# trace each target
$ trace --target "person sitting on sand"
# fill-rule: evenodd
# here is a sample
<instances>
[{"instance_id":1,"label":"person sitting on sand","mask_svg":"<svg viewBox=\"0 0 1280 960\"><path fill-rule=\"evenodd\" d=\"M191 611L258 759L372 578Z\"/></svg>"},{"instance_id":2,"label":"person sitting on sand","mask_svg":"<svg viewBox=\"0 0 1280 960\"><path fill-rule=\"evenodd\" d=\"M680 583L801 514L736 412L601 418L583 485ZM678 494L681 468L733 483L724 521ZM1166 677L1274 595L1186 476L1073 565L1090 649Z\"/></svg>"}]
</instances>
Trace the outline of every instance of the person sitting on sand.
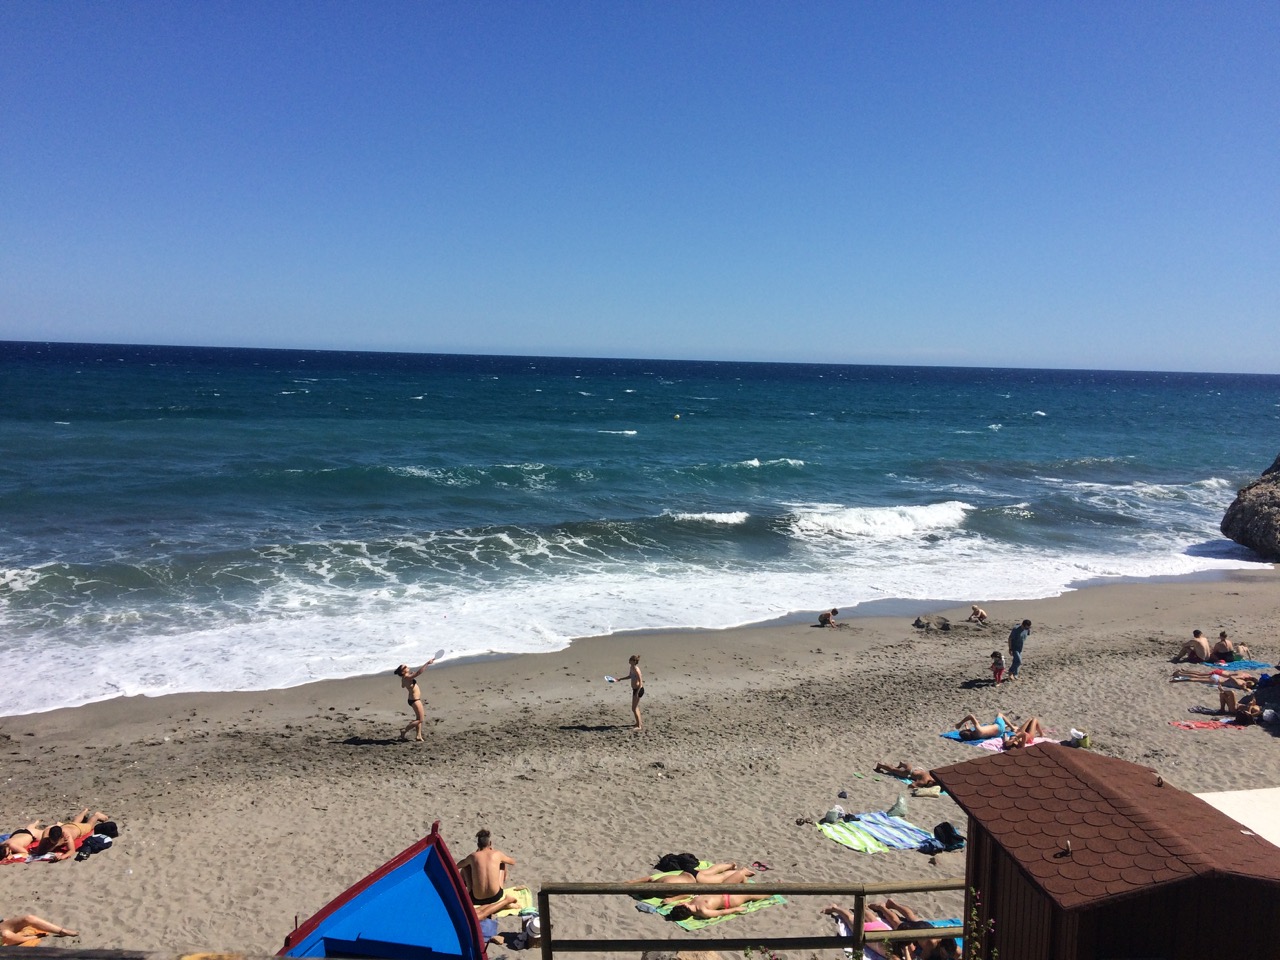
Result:
<instances>
[{"instance_id":1,"label":"person sitting on sand","mask_svg":"<svg viewBox=\"0 0 1280 960\"><path fill-rule=\"evenodd\" d=\"M90 815L87 806L73 821L56 824L47 829L39 851L42 855L51 854L51 860L64 860L75 856L78 841L92 833L97 825L110 818L99 810Z\"/></svg>"},{"instance_id":2,"label":"person sitting on sand","mask_svg":"<svg viewBox=\"0 0 1280 960\"><path fill-rule=\"evenodd\" d=\"M1003 737L1002 746L1006 750L1022 748L1032 744L1035 740L1044 737L1044 731L1039 719L1033 716L1016 728L1014 732Z\"/></svg>"},{"instance_id":3,"label":"person sitting on sand","mask_svg":"<svg viewBox=\"0 0 1280 960\"><path fill-rule=\"evenodd\" d=\"M1219 688L1219 713L1233 714L1236 722L1242 724L1255 724L1262 717L1263 709L1256 701L1255 694L1249 693L1241 697L1233 690Z\"/></svg>"},{"instance_id":4,"label":"person sitting on sand","mask_svg":"<svg viewBox=\"0 0 1280 960\"><path fill-rule=\"evenodd\" d=\"M1211 650L1209 660L1231 662L1243 658L1237 652L1234 645L1228 636L1227 632L1224 630L1219 633L1219 638Z\"/></svg>"},{"instance_id":5,"label":"person sitting on sand","mask_svg":"<svg viewBox=\"0 0 1280 960\"><path fill-rule=\"evenodd\" d=\"M667 920L678 921L693 919L711 919L745 912L747 903L769 899L774 895L769 893L751 894L725 894L702 895L690 898L686 895L670 897L664 900L664 904L677 903L666 915Z\"/></svg>"},{"instance_id":6,"label":"person sitting on sand","mask_svg":"<svg viewBox=\"0 0 1280 960\"><path fill-rule=\"evenodd\" d=\"M1185 642L1171 662L1178 662L1184 659L1191 663L1201 663L1210 660L1211 650L1208 640L1200 629L1195 629L1191 638Z\"/></svg>"},{"instance_id":7,"label":"person sitting on sand","mask_svg":"<svg viewBox=\"0 0 1280 960\"><path fill-rule=\"evenodd\" d=\"M1184 668L1174 672L1169 682L1194 682L1210 684L1236 689L1248 690L1255 687L1259 679L1256 675L1242 672L1236 673L1219 669L1209 670L1192 670Z\"/></svg>"},{"instance_id":8,"label":"person sitting on sand","mask_svg":"<svg viewBox=\"0 0 1280 960\"><path fill-rule=\"evenodd\" d=\"M743 883L756 874L752 870L738 867L736 863L719 863L702 869L693 868L660 876L647 875L631 880L623 881L628 884L645 883Z\"/></svg>"},{"instance_id":9,"label":"person sitting on sand","mask_svg":"<svg viewBox=\"0 0 1280 960\"><path fill-rule=\"evenodd\" d=\"M394 674L399 677L406 694L408 704L414 715L414 720L410 721L401 731L401 739L407 739L407 734L416 728L416 741L423 741L422 731L425 715L421 693L417 679L436 659L431 658L414 672L406 664L402 664L395 669Z\"/></svg>"},{"instance_id":10,"label":"person sitting on sand","mask_svg":"<svg viewBox=\"0 0 1280 960\"><path fill-rule=\"evenodd\" d=\"M973 714L969 714L954 726L960 739L966 741L983 740L995 737L1003 737L1008 733L1009 727L1008 721L1001 714L997 714L991 724L981 724Z\"/></svg>"},{"instance_id":11,"label":"person sitting on sand","mask_svg":"<svg viewBox=\"0 0 1280 960\"><path fill-rule=\"evenodd\" d=\"M843 625L833 620L839 613L838 608L832 608L829 612L825 611L819 614L818 619L818 625L821 627L828 627L835 628Z\"/></svg>"},{"instance_id":12,"label":"person sitting on sand","mask_svg":"<svg viewBox=\"0 0 1280 960\"><path fill-rule=\"evenodd\" d=\"M38 845L44 838L45 831L40 825L40 821L34 821L25 826L14 830L4 841L0 841L0 861L15 858L28 858L31 854L31 848Z\"/></svg>"},{"instance_id":13,"label":"person sitting on sand","mask_svg":"<svg viewBox=\"0 0 1280 960\"><path fill-rule=\"evenodd\" d=\"M975 604L971 606L971 613L967 619L967 622L976 622L986 624L989 618L987 612Z\"/></svg>"},{"instance_id":14,"label":"person sitting on sand","mask_svg":"<svg viewBox=\"0 0 1280 960\"><path fill-rule=\"evenodd\" d=\"M468 891L478 919L484 919L519 902L516 898L503 895L507 876L507 867L516 865L515 859L491 846L491 831L482 828L476 835L477 849L457 864Z\"/></svg>"},{"instance_id":15,"label":"person sitting on sand","mask_svg":"<svg viewBox=\"0 0 1280 960\"><path fill-rule=\"evenodd\" d=\"M930 772L922 768L912 768L906 762L902 761L896 765L890 765L884 762L877 763L874 768L875 772L910 781L912 788L923 788L937 785Z\"/></svg>"},{"instance_id":16,"label":"person sitting on sand","mask_svg":"<svg viewBox=\"0 0 1280 960\"><path fill-rule=\"evenodd\" d=\"M7 946L22 946L35 945L43 935L49 934L59 937L79 937L78 932L52 923L32 914L24 915L0 920L0 944Z\"/></svg>"}]
</instances>

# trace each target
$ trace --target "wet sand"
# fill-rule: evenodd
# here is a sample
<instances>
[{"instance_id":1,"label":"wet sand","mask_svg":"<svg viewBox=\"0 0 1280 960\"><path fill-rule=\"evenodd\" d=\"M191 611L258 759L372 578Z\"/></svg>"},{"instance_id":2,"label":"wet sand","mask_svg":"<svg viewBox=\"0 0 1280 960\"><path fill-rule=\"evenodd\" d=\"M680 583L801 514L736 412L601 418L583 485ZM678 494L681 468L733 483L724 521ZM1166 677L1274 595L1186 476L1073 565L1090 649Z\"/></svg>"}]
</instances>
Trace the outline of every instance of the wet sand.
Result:
<instances>
[{"instance_id":1,"label":"wet sand","mask_svg":"<svg viewBox=\"0 0 1280 960\"><path fill-rule=\"evenodd\" d=\"M391 662L383 675L268 692L123 699L44 714L0 719L0 748L5 759L0 821L8 830L36 818L61 819L87 806L107 811L122 827L115 847L84 861L5 866L2 915L31 911L81 931L80 947L275 952L292 925L425 833L436 818L456 858L467 854L481 826L518 862L511 879L534 888L548 881L614 881L640 876L662 853L690 851L707 859L769 863L759 882L915 880L963 875L963 853L930 858L912 850L864 855L838 846L796 818L818 819L836 802L851 811L885 809L907 788L871 770L880 759L935 767L984 754L938 736L965 714L1038 717L1062 738L1073 726L1089 732L1095 750L1156 768L1171 785L1196 792L1280 786L1280 752L1269 730L1185 731L1169 726L1196 704L1217 705L1211 686L1168 683L1171 656L1194 627L1247 642L1259 660L1280 660L1280 592L1274 567L1219 579L1094 586L1042 601L982 603L993 619L989 626L965 623L968 605L918 610L950 617L951 631L916 629L911 615L851 618L841 630L821 630L801 621L722 631L635 634L578 641L564 652L432 667L421 679L428 715L425 744L397 739L409 715ZM568 900L555 915L560 936L671 936L684 932L612 898ZM713 927L703 937L830 933L820 901L800 899ZM1010 626L1026 616L1034 621L1021 680L994 688L987 668L991 650L1003 649ZM645 731L632 731L626 684L606 684L604 675L625 676L630 653L640 653L646 681ZM965 821L946 797L909 799L908 820L928 830L941 820ZM906 897L927 915L958 916L961 896L955 893Z\"/></svg>"}]
</instances>

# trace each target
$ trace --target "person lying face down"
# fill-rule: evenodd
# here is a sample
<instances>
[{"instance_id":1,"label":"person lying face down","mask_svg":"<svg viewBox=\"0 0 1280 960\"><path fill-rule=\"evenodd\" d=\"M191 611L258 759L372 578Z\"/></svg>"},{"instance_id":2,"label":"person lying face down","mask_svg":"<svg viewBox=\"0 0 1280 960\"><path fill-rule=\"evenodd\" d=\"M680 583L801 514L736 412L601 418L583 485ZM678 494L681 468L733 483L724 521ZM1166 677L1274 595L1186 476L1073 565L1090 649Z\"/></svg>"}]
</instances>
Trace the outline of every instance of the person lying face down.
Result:
<instances>
[{"instance_id":1,"label":"person lying face down","mask_svg":"<svg viewBox=\"0 0 1280 960\"><path fill-rule=\"evenodd\" d=\"M875 772L892 776L896 778L910 781L912 787L920 788L934 786L936 782L929 771L925 769L912 767L904 760L895 765L890 765L885 762L877 763L874 768Z\"/></svg>"}]
</instances>

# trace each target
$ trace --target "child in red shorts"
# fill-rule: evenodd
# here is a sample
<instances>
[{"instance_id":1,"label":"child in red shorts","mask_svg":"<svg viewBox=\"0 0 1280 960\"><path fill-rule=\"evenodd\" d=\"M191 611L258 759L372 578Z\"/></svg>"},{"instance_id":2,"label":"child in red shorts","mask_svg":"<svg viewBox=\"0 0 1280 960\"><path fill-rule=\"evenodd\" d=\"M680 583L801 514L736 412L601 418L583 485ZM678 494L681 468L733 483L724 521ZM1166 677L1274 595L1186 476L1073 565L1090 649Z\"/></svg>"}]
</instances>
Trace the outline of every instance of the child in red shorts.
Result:
<instances>
[{"instance_id":1,"label":"child in red shorts","mask_svg":"<svg viewBox=\"0 0 1280 960\"><path fill-rule=\"evenodd\" d=\"M991 655L991 662L990 669L993 675L994 683L998 685L1002 682L1006 666L1005 663L1003 653L999 651L993 651Z\"/></svg>"}]
</instances>

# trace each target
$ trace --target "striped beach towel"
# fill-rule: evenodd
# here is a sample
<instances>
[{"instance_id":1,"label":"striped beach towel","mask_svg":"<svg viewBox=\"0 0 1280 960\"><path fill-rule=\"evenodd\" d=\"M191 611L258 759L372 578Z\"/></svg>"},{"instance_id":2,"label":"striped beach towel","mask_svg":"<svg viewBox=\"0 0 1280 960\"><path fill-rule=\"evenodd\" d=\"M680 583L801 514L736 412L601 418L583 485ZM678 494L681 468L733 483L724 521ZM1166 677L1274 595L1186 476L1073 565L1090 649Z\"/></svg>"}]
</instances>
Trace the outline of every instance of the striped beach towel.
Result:
<instances>
[{"instance_id":1,"label":"striped beach towel","mask_svg":"<svg viewBox=\"0 0 1280 960\"><path fill-rule=\"evenodd\" d=\"M862 828L859 821L824 823L817 824L818 829L826 836L834 841L859 852L870 853L883 852L891 848L867 830Z\"/></svg>"},{"instance_id":2,"label":"striped beach towel","mask_svg":"<svg viewBox=\"0 0 1280 960\"><path fill-rule=\"evenodd\" d=\"M888 816L885 812L860 813L857 824L890 849L918 849L922 842L933 839L933 835L901 818Z\"/></svg>"}]
</instances>

